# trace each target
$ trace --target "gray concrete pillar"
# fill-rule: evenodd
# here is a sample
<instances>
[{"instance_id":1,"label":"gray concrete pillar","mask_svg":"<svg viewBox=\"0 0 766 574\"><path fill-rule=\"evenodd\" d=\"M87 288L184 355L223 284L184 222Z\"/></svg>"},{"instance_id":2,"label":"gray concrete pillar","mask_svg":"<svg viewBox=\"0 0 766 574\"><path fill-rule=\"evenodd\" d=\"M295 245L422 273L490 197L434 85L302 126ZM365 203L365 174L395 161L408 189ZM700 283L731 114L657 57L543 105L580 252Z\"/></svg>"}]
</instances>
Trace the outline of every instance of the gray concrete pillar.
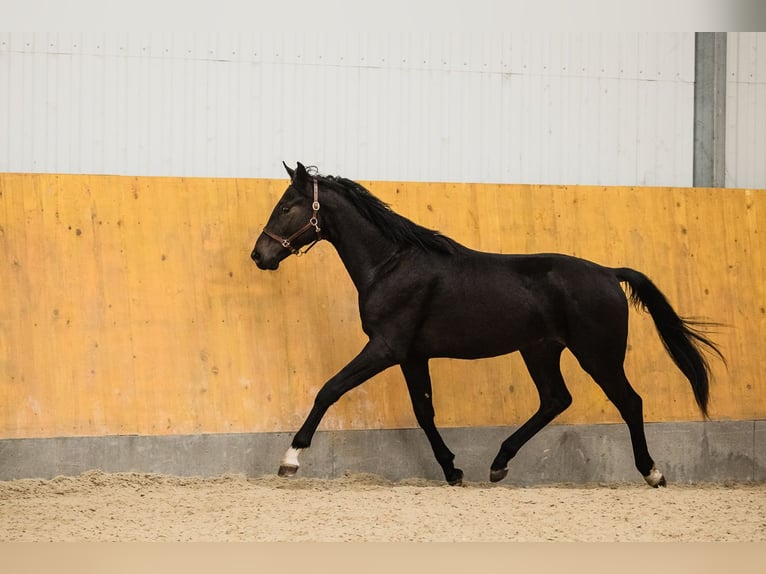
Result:
<instances>
[{"instance_id":1,"label":"gray concrete pillar","mask_svg":"<svg viewBox=\"0 0 766 574\"><path fill-rule=\"evenodd\" d=\"M694 187L725 187L725 137L726 115L726 79L727 33L695 33L695 78L694 101L694 140L693 183Z\"/></svg>"}]
</instances>

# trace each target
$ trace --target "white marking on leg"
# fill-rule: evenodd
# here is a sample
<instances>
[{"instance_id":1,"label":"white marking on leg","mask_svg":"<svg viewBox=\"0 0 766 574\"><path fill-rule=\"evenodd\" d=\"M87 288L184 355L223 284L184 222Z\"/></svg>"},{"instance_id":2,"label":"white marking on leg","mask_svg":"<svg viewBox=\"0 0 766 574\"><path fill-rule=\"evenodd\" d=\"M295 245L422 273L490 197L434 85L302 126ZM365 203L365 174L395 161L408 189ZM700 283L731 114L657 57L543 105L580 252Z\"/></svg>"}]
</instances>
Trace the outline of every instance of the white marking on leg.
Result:
<instances>
[{"instance_id":1,"label":"white marking on leg","mask_svg":"<svg viewBox=\"0 0 766 574\"><path fill-rule=\"evenodd\" d=\"M649 475L644 477L646 481L649 485L653 487L657 487L660 483L663 477L662 473L654 467L653 467Z\"/></svg>"},{"instance_id":2,"label":"white marking on leg","mask_svg":"<svg viewBox=\"0 0 766 574\"><path fill-rule=\"evenodd\" d=\"M298 468L300 466L299 464L298 457L302 449L297 449L290 447L286 452L281 462L281 465L286 466L290 466Z\"/></svg>"}]
</instances>

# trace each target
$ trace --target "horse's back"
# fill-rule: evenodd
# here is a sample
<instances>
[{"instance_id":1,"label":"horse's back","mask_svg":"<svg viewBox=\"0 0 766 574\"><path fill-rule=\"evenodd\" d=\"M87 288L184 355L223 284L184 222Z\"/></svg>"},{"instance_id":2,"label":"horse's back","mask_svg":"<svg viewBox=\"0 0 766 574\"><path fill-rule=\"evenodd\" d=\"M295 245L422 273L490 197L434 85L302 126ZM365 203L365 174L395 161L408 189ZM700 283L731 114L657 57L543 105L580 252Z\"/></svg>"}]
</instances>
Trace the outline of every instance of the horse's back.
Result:
<instances>
[{"instance_id":1,"label":"horse's back","mask_svg":"<svg viewBox=\"0 0 766 574\"><path fill-rule=\"evenodd\" d=\"M579 300L587 299L593 297L600 299L621 292L614 270L591 261L573 256L556 253L522 254L502 254L486 253L467 250L455 259L454 275L472 283L480 291L486 291L488 295L501 296L509 291L513 297L517 296L519 291L528 291L535 298L549 298L574 297Z\"/></svg>"}]
</instances>

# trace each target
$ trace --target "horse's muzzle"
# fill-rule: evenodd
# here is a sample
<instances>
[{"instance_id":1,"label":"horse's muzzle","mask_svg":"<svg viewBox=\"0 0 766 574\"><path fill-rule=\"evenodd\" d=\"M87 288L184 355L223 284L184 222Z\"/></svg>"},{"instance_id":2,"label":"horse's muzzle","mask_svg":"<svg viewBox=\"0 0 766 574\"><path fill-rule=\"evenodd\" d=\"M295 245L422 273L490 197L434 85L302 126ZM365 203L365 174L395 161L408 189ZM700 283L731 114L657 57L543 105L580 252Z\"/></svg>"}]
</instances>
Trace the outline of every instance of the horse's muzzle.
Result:
<instances>
[{"instance_id":1,"label":"horse's muzzle","mask_svg":"<svg viewBox=\"0 0 766 574\"><path fill-rule=\"evenodd\" d=\"M255 263L259 269L264 270L277 270L280 262L278 258L274 258L270 261L266 260L256 248L251 253L251 258Z\"/></svg>"}]
</instances>

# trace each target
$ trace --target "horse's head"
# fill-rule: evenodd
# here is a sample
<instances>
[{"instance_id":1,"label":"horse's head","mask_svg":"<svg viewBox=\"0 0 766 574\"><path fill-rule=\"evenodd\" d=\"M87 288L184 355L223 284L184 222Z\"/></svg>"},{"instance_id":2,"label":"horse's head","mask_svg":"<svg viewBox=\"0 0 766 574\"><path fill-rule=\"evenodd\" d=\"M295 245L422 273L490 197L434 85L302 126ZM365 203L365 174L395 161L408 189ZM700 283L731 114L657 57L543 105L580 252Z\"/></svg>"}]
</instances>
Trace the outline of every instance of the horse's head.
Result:
<instances>
[{"instance_id":1,"label":"horse's head","mask_svg":"<svg viewBox=\"0 0 766 574\"><path fill-rule=\"evenodd\" d=\"M292 181L274 208L270 217L256 243L250 256L260 269L276 270L283 259L292 254L300 255L305 252L300 249L320 239L320 229L317 218L319 209L317 180L310 175L299 161L295 170L284 165Z\"/></svg>"}]
</instances>

